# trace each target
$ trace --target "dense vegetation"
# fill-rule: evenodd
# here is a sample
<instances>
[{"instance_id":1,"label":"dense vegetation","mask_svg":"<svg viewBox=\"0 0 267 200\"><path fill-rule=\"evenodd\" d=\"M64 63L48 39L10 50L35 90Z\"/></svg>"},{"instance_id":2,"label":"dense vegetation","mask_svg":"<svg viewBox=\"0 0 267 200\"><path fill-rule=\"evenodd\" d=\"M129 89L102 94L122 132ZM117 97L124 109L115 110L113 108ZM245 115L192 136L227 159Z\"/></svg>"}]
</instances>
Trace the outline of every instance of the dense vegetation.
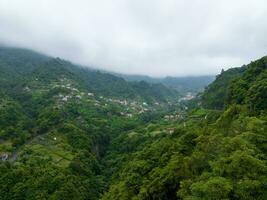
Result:
<instances>
[{"instance_id":1,"label":"dense vegetation","mask_svg":"<svg viewBox=\"0 0 267 200\"><path fill-rule=\"evenodd\" d=\"M217 77L216 75L216 80L208 86L202 96L202 103L205 108L223 109L225 105L225 103L228 93L228 88L231 81L238 77L242 74L246 67L247 66L244 66L240 68L232 68L226 71L222 70L221 75L220 73Z\"/></svg>"},{"instance_id":2,"label":"dense vegetation","mask_svg":"<svg viewBox=\"0 0 267 200\"><path fill-rule=\"evenodd\" d=\"M186 103L177 102L177 93L159 84L149 84L145 82L131 83L112 75L81 68L63 60L50 58L24 50L7 51L3 48L0 52L0 83L0 157L0 199L101 199L105 200L152 199L164 200L181 199L193 200L244 199L267 200L267 105L266 101L267 59L263 58L241 68L235 68L222 72L210 86L201 94L199 102L193 108L188 110ZM20 55L24 59L14 59Z\"/></svg>"},{"instance_id":3,"label":"dense vegetation","mask_svg":"<svg viewBox=\"0 0 267 200\"><path fill-rule=\"evenodd\" d=\"M266 105L267 61L265 57L239 69L231 69L219 75L214 83L208 87L202 96L203 104L208 97L209 101L206 105L211 106L213 110L202 109L196 109L189 112L183 123L168 124L175 130L171 135L163 135L159 134L152 140L146 134L151 134L155 131L141 131L135 135L134 141L139 137L142 144L137 144L133 150L126 154L118 151L115 144L110 154L115 156L109 160L122 156L123 160L119 165L119 169L115 169L108 192L104 194L103 199L243 199L267 199L267 165L266 161L267 151L267 124ZM132 144L128 135L123 137L127 144ZM221 94L224 98L219 104L217 99ZM159 124L157 129L161 130L164 126ZM223 110L214 110L219 105L219 109L226 108ZM109 168L113 166L111 161Z\"/></svg>"},{"instance_id":4,"label":"dense vegetation","mask_svg":"<svg viewBox=\"0 0 267 200\"><path fill-rule=\"evenodd\" d=\"M168 107L170 102L175 102L178 93L159 84L148 84L144 82L136 83L129 83L122 79L112 75L79 67L58 58L55 59L22 49L0 48L0 80L1 84L0 89L1 96L0 103L0 160L4 161L0 165L0 199L99 199L107 185L103 172L103 167L101 163L111 139L121 133L143 125L152 120L159 118Z\"/></svg>"}]
</instances>

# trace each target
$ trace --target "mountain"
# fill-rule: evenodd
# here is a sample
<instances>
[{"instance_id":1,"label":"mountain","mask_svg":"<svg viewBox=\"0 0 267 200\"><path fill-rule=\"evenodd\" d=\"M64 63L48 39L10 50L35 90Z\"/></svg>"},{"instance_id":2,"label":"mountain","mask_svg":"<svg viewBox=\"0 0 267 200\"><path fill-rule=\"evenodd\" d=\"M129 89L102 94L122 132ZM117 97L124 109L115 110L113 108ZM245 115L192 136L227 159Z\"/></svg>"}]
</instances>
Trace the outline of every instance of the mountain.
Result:
<instances>
[{"instance_id":1,"label":"mountain","mask_svg":"<svg viewBox=\"0 0 267 200\"><path fill-rule=\"evenodd\" d=\"M3 72L9 73L13 75L21 74L25 74L30 72L43 63L51 59L50 57L40 54L30 50L25 49L15 48L1 47L0 45L0 61L2 73Z\"/></svg>"},{"instance_id":2,"label":"mountain","mask_svg":"<svg viewBox=\"0 0 267 200\"><path fill-rule=\"evenodd\" d=\"M194 93L200 92L214 80L214 76L210 75L211 76L197 76L177 77L172 77L168 76L164 78L155 78L147 76L135 75L124 75L118 74L118 76L122 76L125 80L130 81L136 81L134 82L145 81L151 83L161 83L166 86L173 89L177 90L179 92L184 94L189 92Z\"/></svg>"},{"instance_id":3,"label":"mountain","mask_svg":"<svg viewBox=\"0 0 267 200\"><path fill-rule=\"evenodd\" d=\"M168 88L158 83L156 84L150 84L142 82L140 83L130 83L119 77L106 73L78 66L58 58L52 58L27 50L2 47L0 50L0 69L2 73L1 79L3 80L9 77L14 77L18 78L23 77L25 80L25 76L32 77L37 75L42 78L42 81L48 81L48 79L59 79L63 74L68 77L76 80L85 87L91 91L100 95L103 95L111 97L133 98L151 102L156 101L165 101L173 99L179 96L176 91Z\"/></svg>"},{"instance_id":4,"label":"mountain","mask_svg":"<svg viewBox=\"0 0 267 200\"><path fill-rule=\"evenodd\" d=\"M28 50L3 48L0 61L0 200L66 199L118 200L138 199L142 200L153 199L167 200L190 199L206 199L210 200L225 199L254 199L263 200L267 198L267 106L266 102L267 62L266 56L240 68L235 68L224 71L208 86L204 92L199 94L200 102L191 108L180 102L176 92L159 83L130 82L111 74L80 67L62 59L44 56Z\"/></svg>"},{"instance_id":5,"label":"mountain","mask_svg":"<svg viewBox=\"0 0 267 200\"><path fill-rule=\"evenodd\" d=\"M144 75L133 75L119 74L117 73L116 75L121 77L128 81L135 82L145 81L151 83L158 83L160 82L162 78L156 78Z\"/></svg>"},{"instance_id":6,"label":"mountain","mask_svg":"<svg viewBox=\"0 0 267 200\"><path fill-rule=\"evenodd\" d=\"M214 76L189 76L187 77L167 77L162 80L161 83L167 86L175 89L179 91L186 92L199 92L203 90L207 86L214 80Z\"/></svg>"}]
</instances>

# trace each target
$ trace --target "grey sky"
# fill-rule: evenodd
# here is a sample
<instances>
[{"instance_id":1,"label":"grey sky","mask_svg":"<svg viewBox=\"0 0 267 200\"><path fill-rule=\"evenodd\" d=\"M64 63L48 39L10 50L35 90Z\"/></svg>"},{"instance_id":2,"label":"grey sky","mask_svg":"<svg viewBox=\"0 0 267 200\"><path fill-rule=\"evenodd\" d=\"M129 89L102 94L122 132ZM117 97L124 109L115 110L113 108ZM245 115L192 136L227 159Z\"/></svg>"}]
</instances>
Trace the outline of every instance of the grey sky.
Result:
<instances>
[{"instance_id":1,"label":"grey sky","mask_svg":"<svg viewBox=\"0 0 267 200\"><path fill-rule=\"evenodd\" d=\"M29 48L43 52L50 55L64 58L77 63L117 72L158 76L170 75L174 76L212 74L218 73L223 68L233 67L242 65L267 54L267 0L261 0L93 0L0 0L0 43L5 43L10 45Z\"/></svg>"}]
</instances>

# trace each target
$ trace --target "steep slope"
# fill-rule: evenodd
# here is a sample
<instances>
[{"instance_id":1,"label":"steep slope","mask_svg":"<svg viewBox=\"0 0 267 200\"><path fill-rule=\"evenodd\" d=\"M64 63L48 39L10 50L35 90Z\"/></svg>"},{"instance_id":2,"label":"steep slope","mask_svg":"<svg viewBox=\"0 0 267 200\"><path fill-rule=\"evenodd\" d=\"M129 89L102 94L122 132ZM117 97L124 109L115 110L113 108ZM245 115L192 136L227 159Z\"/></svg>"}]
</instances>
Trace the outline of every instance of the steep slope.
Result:
<instances>
[{"instance_id":1,"label":"steep slope","mask_svg":"<svg viewBox=\"0 0 267 200\"><path fill-rule=\"evenodd\" d=\"M245 104L249 104L252 109L259 106L259 104L263 104L262 110L264 107L264 102L265 96L255 96L264 89L264 86L266 74L266 56L260 59L243 66L239 68L232 68L226 71L222 71L222 73L216 77L216 79L213 83L209 85L202 95L201 97L203 106L207 108L221 109L230 104Z\"/></svg>"},{"instance_id":2,"label":"steep slope","mask_svg":"<svg viewBox=\"0 0 267 200\"><path fill-rule=\"evenodd\" d=\"M231 83L229 87L229 91L226 103L229 105L234 104L244 104L248 106L250 110L256 112L260 112L266 110L267 106L267 101L266 103L267 95L266 91L267 87L267 56L260 59L251 63L247 66L247 70L244 72L242 76L236 79Z\"/></svg>"},{"instance_id":3,"label":"steep slope","mask_svg":"<svg viewBox=\"0 0 267 200\"><path fill-rule=\"evenodd\" d=\"M240 68L232 68L225 71L223 71L217 76L216 77L215 81L210 84L205 90L202 95L202 103L205 108L222 109L224 108L228 92L228 89L231 82L232 81L242 75L242 74L248 66L244 66Z\"/></svg>"}]
</instances>

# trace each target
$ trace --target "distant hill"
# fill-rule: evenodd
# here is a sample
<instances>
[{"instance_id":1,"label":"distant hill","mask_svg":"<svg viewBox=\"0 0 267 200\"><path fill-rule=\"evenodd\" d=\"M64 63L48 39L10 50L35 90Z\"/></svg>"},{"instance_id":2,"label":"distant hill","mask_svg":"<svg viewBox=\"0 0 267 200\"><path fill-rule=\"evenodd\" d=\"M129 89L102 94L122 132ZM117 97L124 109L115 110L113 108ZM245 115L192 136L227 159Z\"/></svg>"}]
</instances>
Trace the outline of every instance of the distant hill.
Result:
<instances>
[{"instance_id":1,"label":"distant hill","mask_svg":"<svg viewBox=\"0 0 267 200\"><path fill-rule=\"evenodd\" d=\"M198 92L204 90L204 88L210 84L215 78L214 76L189 76L187 77L167 77L162 80L161 79L161 83L165 85L175 89L179 91L188 92Z\"/></svg>"},{"instance_id":2,"label":"distant hill","mask_svg":"<svg viewBox=\"0 0 267 200\"><path fill-rule=\"evenodd\" d=\"M7 73L12 73L12 75L16 75L29 73L30 72L45 62L49 61L51 58L42 54L27 49L17 48L1 47L0 45L0 60L1 68L2 72Z\"/></svg>"},{"instance_id":3,"label":"distant hill","mask_svg":"<svg viewBox=\"0 0 267 200\"><path fill-rule=\"evenodd\" d=\"M194 92L194 93L202 91L207 86L216 78L212 75L208 76L197 76L177 77L170 77L170 76L163 78L156 78L147 76L137 75L124 75L118 74L118 76L122 76L125 80L138 82L139 81L145 81L151 83L161 83L166 86L170 88L174 89L180 92L181 93Z\"/></svg>"},{"instance_id":4,"label":"distant hill","mask_svg":"<svg viewBox=\"0 0 267 200\"><path fill-rule=\"evenodd\" d=\"M37 76L41 77L44 83L52 79L59 79L63 74L76 81L84 87L91 91L101 95L113 97L124 98L138 99L151 102L156 101L165 101L173 99L179 96L176 91L158 83L146 83L142 82L138 83L126 82L123 78L107 73L94 70L76 65L62 59L49 57L29 50L13 48L1 47L0 50L0 81L13 82L15 76L19 80Z\"/></svg>"}]
</instances>

